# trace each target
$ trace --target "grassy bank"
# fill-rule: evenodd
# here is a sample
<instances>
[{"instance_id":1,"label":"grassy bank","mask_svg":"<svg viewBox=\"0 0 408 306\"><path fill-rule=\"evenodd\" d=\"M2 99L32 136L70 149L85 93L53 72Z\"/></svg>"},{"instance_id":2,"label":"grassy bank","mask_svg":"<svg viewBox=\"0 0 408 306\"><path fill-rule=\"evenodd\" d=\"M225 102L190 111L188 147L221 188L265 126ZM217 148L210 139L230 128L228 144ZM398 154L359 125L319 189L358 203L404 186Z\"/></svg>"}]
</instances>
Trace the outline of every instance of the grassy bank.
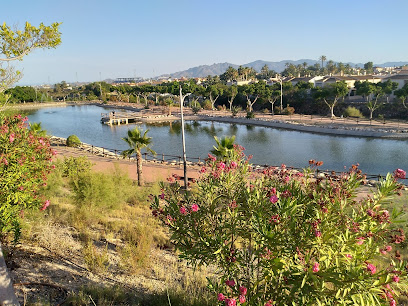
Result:
<instances>
[{"instance_id":1,"label":"grassy bank","mask_svg":"<svg viewBox=\"0 0 408 306\"><path fill-rule=\"evenodd\" d=\"M52 257L66 259L83 268L81 277L86 281L72 281L64 283L60 277L52 275L54 269L49 269L51 275L45 275L44 271L39 268L37 277L68 289L67 305L170 305L214 305L213 296L206 289L206 277L212 274L206 270L194 271L183 262L179 261L169 241L168 234L151 215L149 207L149 195L161 193L157 183L143 187L139 187L117 168L110 175L92 172L90 163L85 157L64 159L57 162L56 168L43 192L52 202L45 212L37 211L26 215L24 219L23 237L21 241L21 248L43 250L38 252ZM33 305L44 305L44 299L40 296L26 300ZM43 264L53 265L54 260L44 260ZM19 259L10 255L9 261ZM38 261L34 266L41 265Z\"/></svg>"}]
</instances>

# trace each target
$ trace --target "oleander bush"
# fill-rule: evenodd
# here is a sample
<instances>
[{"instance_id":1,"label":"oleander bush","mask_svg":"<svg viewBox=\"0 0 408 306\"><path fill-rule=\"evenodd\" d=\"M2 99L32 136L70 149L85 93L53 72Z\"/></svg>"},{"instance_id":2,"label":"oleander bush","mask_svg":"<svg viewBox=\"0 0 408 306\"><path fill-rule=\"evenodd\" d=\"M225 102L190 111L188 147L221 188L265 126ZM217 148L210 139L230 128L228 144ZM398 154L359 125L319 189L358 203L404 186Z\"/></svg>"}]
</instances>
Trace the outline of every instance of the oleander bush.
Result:
<instances>
[{"instance_id":1,"label":"oleander bush","mask_svg":"<svg viewBox=\"0 0 408 306\"><path fill-rule=\"evenodd\" d=\"M21 115L9 116L0 115L0 238L5 238L9 232L14 235L14 240L17 241L21 232L20 220L24 215L24 211L32 209L39 209L44 210L49 206L50 202L41 196L40 192L43 187L46 186L47 176L54 167L51 163L52 155L56 153L50 148L49 138L29 129L27 125L27 117L23 118Z\"/></svg>"},{"instance_id":2,"label":"oleander bush","mask_svg":"<svg viewBox=\"0 0 408 306\"><path fill-rule=\"evenodd\" d=\"M407 264L395 250L406 239L403 230L390 226L400 218L400 212L385 210L382 205L402 189L396 179L405 177L405 171L398 169L393 175L389 174L379 185L376 194L356 201L356 188L364 182L364 178L357 166L352 166L349 171L340 175L316 176L315 169L323 163L312 160L309 168L302 171L291 171L283 165L279 168L269 168L262 171L254 171L239 145L216 157L210 154L207 164L201 170L202 176L189 191L182 190L177 182L162 185L163 193L154 197L151 204L152 211L170 231L172 241L182 257L194 266L211 265L216 266L218 278L209 279L209 285L221 305L395 305L400 293L407 290Z\"/></svg>"}]
</instances>

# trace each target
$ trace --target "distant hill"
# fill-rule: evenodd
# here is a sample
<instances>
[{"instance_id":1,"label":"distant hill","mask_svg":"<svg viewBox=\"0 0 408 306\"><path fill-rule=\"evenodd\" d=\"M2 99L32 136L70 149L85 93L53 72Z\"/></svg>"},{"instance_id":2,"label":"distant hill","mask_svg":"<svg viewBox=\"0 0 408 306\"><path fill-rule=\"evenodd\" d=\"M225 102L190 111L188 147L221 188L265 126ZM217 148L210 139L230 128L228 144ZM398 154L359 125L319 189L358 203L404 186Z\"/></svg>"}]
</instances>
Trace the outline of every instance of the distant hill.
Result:
<instances>
[{"instance_id":1,"label":"distant hill","mask_svg":"<svg viewBox=\"0 0 408 306\"><path fill-rule=\"evenodd\" d=\"M241 65L239 65L226 62L224 63L220 63L209 65L203 65L191 68L187 70L173 73L169 74L162 75L159 77L164 77L179 78L183 77L190 78L205 77L209 75L213 76L215 75L219 75L225 72L229 66L230 66L236 69ZM278 62L274 62L259 60L245 64L242 64L242 66L254 68L258 73L264 65L268 65L269 69L274 70L279 73L285 69L285 64L288 63L295 65L303 65L303 63L307 63L308 66L313 65L316 63L322 63L318 60L304 59L297 60L283 60ZM383 67L387 67L402 66L408 64L408 62L399 61L401 62L388 62L381 64L374 64L374 66ZM348 64L352 67L362 67L365 65L362 63L353 63L349 62L343 64Z\"/></svg>"},{"instance_id":2,"label":"distant hill","mask_svg":"<svg viewBox=\"0 0 408 306\"><path fill-rule=\"evenodd\" d=\"M231 66L236 69L240 66L238 65L237 65L225 62L226 63L221 63L209 65L203 65L191 68L187 70L169 74L162 75L161 77L165 77L178 78L184 77L188 78L205 77L209 75L213 76L222 74L223 73L227 70L229 66Z\"/></svg>"}]
</instances>

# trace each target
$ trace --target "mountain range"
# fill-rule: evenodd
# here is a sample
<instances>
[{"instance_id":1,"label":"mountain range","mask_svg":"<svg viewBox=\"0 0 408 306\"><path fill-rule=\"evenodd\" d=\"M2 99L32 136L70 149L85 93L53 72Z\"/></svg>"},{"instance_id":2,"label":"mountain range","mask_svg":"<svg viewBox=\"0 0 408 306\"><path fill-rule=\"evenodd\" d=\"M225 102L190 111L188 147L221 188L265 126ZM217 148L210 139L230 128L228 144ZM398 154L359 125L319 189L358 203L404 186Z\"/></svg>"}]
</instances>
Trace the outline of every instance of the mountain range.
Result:
<instances>
[{"instance_id":1,"label":"mountain range","mask_svg":"<svg viewBox=\"0 0 408 306\"><path fill-rule=\"evenodd\" d=\"M190 78L194 78L205 77L209 75L213 76L223 74L227 69L230 66L236 69L241 65L232 64L233 63L224 62L226 63L215 63L211 65L202 65L185 70L169 74L165 74L158 77L162 78L166 77L175 78L179 78L183 77ZM245 64L241 64L245 67L250 67L254 68L258 73L264 65L268 65L269 69L278 72L282 72L285 68L285 63L290 63L296 65L303 65L303 63L307 63L308 66L313 65L316 63L321 63L320 61L308 59L301 59L297 60L284 60L276 62L267 61L259 60ZM408 62L401 62L388 62L381 64L374 64L374 66L381 67L394 67L402 66L408 64ZM348 64L352 67L364 67L364 63L353 63L349 62L343 64Z\"/></svg>"}]
</instances>

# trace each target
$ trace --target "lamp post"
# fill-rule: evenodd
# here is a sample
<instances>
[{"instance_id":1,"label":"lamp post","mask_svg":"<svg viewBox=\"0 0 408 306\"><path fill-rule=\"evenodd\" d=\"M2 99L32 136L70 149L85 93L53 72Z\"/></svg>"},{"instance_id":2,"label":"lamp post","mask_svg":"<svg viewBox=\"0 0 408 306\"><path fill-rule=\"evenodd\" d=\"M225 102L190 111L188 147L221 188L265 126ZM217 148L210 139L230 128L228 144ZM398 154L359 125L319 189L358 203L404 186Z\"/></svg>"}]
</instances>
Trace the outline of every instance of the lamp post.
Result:
<instances>
[{"instance_id":1,"label":"lamp post","mask_svg":"<svg viewBox=\"0 0 408 306\"><path fill-rule=\"evenodd\" d=\"M283 91L282 84L282 80L281 78L277 79L279 80L281 89L280 93L280 97L281 111L281 115L283 111Z\"/></svg>"},{"instance_id":2,"label":"lamp post","mask_svg":"<svg viewBox=\"0 0 408 306\"><path fill-rule=\"evenodd\" d=\"M180 112L181 118L182 138L182 144L183 160L184 180L184 188L187 190L188 185L187 170L186 151L185 146L185 140L184 125L183 108L184 100L187 96L191 94L192 93L188 93L185 95L182 94L182 88L180 84L179 88L180 98Z\"/></svg>"}]
</instances>

